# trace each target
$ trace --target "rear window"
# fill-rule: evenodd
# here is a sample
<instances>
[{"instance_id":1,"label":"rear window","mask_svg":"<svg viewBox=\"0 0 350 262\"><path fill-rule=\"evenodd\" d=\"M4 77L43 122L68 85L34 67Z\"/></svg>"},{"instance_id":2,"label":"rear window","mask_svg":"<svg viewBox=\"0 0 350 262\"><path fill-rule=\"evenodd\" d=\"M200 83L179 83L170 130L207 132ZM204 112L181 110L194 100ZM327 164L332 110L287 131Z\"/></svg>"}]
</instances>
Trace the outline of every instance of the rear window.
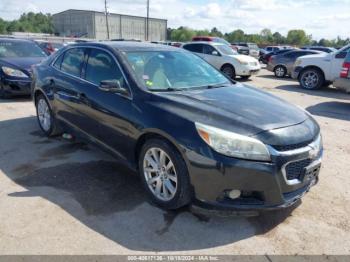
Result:
<instances>
[{"instance_id":1,"label":"rear window","mask_svg":"<svg viewBox=\"0 0 350 262\"><path fill-rule=\"evenodd\" d=\"M4 58L27 57L46 57L46 55L42 49L36 44L34 42L26 41L0 41L0 57Z\"/></svg>"}]
</instances>

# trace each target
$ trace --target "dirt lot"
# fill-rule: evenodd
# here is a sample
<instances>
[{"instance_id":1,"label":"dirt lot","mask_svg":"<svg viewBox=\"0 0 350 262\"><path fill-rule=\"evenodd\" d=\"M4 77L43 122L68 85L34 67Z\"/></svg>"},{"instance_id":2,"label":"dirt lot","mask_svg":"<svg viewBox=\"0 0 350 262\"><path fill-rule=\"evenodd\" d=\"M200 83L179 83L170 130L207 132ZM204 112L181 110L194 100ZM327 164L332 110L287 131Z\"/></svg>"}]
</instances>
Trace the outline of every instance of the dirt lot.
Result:
<instances>
[{"instance_id":1,"label":"dirt lot","mask_svg":"<svg viewBox=\"0 0 350 262\"><path fill-rule=\"evenodd\" d=\"M325 152L320 182L303 199L302 203L297 207L282 211L266 213L256 218L230 217L221 217L196 214L187 209L176 212L166 212L148 203L137 178L131 171L116 163L114 159L92 146L77 141L72 143L60 138L50 139L43 137L36 122L34 106L31 101L24 99L0 100L0 254L128 254L158 252L169 253L179 252L193 254L350 254L350 176L349 172L350 148L350 95L330 88L322 91L312 92L301 90L296 82L289 79L277 80L268 72L263 70L260 74L245 83L257 86L306 109L315 116L321 126L324 139Z\"/></svg>"}]
</instances>

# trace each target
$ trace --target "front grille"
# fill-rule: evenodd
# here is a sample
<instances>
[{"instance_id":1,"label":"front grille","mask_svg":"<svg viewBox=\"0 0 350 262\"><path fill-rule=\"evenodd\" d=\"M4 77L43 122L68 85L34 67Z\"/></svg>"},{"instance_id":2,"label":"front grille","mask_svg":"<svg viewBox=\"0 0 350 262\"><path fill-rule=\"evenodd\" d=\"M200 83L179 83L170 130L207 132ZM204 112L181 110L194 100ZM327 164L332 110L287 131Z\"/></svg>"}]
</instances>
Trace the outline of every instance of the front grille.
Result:
<instances>
[{"instance_id":1,"label":"front grille","mask_svg":"<svg viewBox=\"0 0 350 262\"><path fill-rule=\"evenodd\" d=\"M308 146L311 142L312 144L312 140L308 141L296 144L286 145L281 145L283 146L277 145L272 145L272 147L276 149L276 150L281 152L285 151L294 150L300 148L302 148Z\"/></svg>"},{"instance_id":2,"label":"front grille","mask_svg":"<svg viewBox=\"0 0 350 262\"><path fill-rule=\"evenodd\" d=\"M287 181L288 180L292 180L297 179L302 180L300 179L303 174L304 168L311 164L312 160L310 159L304 159L302 160L301 160L289 163L285 168Z\"/></svg>"}]
</instances>

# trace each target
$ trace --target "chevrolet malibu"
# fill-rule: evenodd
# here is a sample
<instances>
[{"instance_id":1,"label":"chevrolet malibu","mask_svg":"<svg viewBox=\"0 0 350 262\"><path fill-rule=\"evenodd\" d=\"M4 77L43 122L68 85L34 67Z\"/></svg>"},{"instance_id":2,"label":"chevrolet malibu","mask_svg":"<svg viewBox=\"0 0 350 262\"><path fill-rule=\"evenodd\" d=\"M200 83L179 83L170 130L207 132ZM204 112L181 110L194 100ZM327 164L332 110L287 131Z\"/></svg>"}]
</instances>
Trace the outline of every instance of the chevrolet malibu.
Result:
<instances>
[{"instance_id":1,"label":"chevrolet malibu","mask_svg":"<svg viewBox=\"0 0 350 262\"><path fill-rule=\"evenodd\" d=\"M164 209L176 209L191 203L207 208L242 210L255 210L283 208L294 204L317 182L321 164L322 144L319 126L307 112L261 90L235 82L197 56L184 50L167 46L133 42L101 42L97 43L81 43L65 47L34 68L33 96L40 128L48 137L67 131L82 139L86 139L102 147L137 172L144 187L151 200Z\"/></svg>"}]
</instances>

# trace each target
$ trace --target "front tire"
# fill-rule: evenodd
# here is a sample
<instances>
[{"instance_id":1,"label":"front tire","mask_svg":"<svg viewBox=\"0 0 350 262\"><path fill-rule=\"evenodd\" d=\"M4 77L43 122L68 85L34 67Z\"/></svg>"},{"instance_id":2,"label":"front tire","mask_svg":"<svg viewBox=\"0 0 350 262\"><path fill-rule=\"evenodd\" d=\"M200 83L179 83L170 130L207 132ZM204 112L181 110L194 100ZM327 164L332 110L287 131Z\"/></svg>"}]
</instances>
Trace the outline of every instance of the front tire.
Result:
<instances>
[{"instance_id":1,"label":"front tire","mask_svg":"<svg viewBox=\"0 0 350 262\"><path fill-rule=\"evenodd\" d=\"M41 129L47 137L58 135L59 133L55 117L51 109L47 100L44 96L44 95L40 94L36 99L36 106L37 118L39 125Z\"/></svg>"},{"instance_id":2,"label":"front tire","mask_svg":"<svg viewBox=\"0 0 350 262\"><path fill-rule=\"evenodd\" d=\"M311 69L305 69L305 70L301 72L299 79L300 86L305 89L312 90L317 90L323 87L325 83L325 81L324 76L320 70L313 68L309 68Z\"/></svg>"},{"instance_id":3,"label":"front tire","mask_svg":"<svg viewBox=\"0 0 350 262\"><path fill-rule=\"evenodd\" d=\"M234 70L233 66L229 65L224 65L221 69L221 71L225 74L231 79L235 79L236 77L235 68Z\"/></svg>"},{"instance_id":4,"label":"front tire","mask_svg":"<svg viewBox=\"0 0 350 262\"><path fill-rule=\"evenodd\" d=\"M171 210L180 208L190 203L192 194L187 167L179 152L170 144L166 141L161 139L150 139L143 146L139 158L139 172L142 183L147 193L153 202L164 209Z\"/></svg>"}]
</instances>

